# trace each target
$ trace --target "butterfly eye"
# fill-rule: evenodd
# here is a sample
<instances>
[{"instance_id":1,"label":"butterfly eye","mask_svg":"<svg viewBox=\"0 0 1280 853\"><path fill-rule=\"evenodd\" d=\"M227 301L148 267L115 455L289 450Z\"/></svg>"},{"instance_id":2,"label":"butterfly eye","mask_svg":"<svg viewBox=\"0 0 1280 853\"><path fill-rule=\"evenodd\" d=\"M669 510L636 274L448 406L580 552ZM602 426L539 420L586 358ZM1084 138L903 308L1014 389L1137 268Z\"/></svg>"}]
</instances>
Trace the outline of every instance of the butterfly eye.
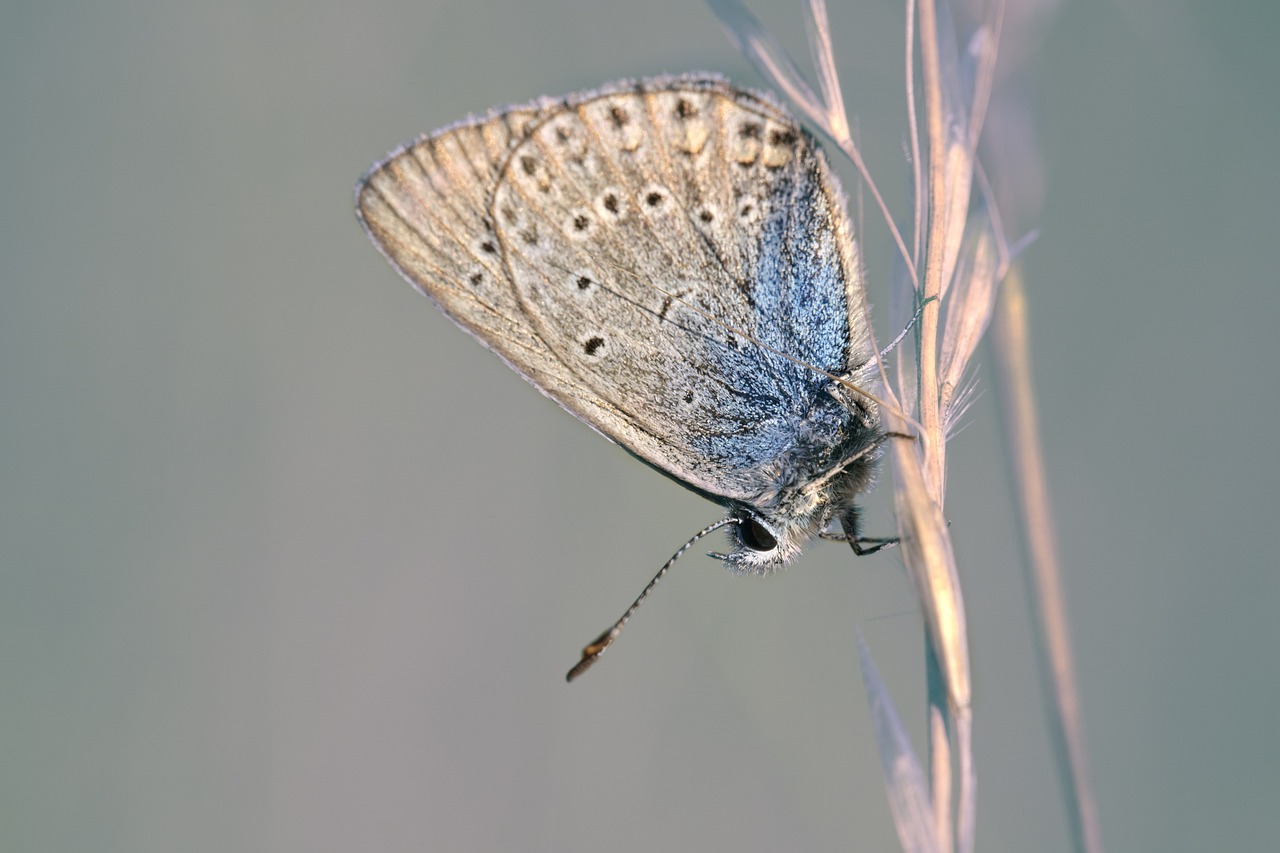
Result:
<instances>
[{"instance_id":1,"label":"butterfly eye","mask_svg":"<svg viewBox=\"0 0 1280 853\"><path fill-rule=\"evenodd\" d=\"M762 524L752 517L748 517L738 524L743 544L752 550L762 552L773 551L777 546L777 540Z\"/></svg>"}]
</instances>

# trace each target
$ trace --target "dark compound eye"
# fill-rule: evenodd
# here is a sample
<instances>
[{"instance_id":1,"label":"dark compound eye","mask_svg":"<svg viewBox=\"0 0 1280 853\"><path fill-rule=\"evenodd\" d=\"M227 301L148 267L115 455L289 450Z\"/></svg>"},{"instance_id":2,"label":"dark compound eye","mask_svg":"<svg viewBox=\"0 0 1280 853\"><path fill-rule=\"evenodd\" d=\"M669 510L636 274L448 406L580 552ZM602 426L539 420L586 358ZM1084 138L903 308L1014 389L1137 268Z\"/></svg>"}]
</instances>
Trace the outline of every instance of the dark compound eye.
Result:
<instances>
[{"instance_id":1,"label":"dark compound eye","mask_svg":"<svg viewBox=\"0 0 1280 853\"><path fill-rule=\"evenodd\" d=\"M745 546L755 551L765 552L775 549L777 545L776 538L761 524L754 517L748 517L739 524L742 542Z\"/></svg>"}]
</instances>

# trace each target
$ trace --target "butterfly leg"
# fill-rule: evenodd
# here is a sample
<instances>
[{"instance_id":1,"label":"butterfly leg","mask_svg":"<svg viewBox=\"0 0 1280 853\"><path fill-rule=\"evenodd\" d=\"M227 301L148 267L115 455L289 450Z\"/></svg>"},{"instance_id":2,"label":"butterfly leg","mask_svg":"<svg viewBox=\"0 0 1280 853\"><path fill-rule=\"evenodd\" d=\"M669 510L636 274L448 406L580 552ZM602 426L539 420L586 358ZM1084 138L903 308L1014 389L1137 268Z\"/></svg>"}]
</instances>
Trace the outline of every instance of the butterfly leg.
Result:
<instances>
[{"instance_id":1,"label":"butterfly leg","mask_svg":"<svg viewBox=\"0 0 1280 853\"><path fill-rule=\"evenodd\" d=\"M898 537L864 537L858 534L859 516L859 511L857 507L851 507L840 519L843 532L824 532L820 534L821 538L831 541L841 541L848 542L857 556L867 556L897 545L900 541Z\"/></svg>"},{"instance_id":2,"label":"butterfly leg","mask_svg":"<svg viewBox=\"0 0 1280 853\"><path fill-rule=\"evenodd\" d=\"M874 554L896 545L900 542L899 537L875 538L862 537L857 539L847 539L856 555L865 556Z\"/></svg>"},{"instance_id":3,"label":"butterfly leg","mask_svg":"<svg viewBox=\"0 0 1280 853\"><path fill-rule=\"evenodd\" d=\"M865 537L851 538L845 534L834 532L824 532L820 534L820 538L830 541L848 542L856 555L861 556L871 555L896 545L901 541L898 537L888 537L878 538Z\"/></svg>"}]
</instances>

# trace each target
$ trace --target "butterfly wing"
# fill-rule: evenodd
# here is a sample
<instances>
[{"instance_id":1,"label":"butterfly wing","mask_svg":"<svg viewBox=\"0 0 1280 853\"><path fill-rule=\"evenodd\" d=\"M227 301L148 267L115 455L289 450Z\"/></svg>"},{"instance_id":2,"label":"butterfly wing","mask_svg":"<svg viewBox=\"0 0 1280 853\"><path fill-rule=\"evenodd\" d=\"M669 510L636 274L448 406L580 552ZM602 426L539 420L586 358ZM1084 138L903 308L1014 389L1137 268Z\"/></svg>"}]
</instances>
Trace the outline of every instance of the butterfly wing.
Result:
<instances>
[{"instance_id":1,"label":"butterfly wing","mask_svg":"<svg viewBox=\"0 0 1280 853\"><path fill-rule=\"evenodd\" d=\"M358 190L358 207L371 237L409 280L547 394L588 424L675 478L707 494L753 503L767 502L790 470L799 454L811 469L832 464L854 415L823 372L862 380L870 359L854 248L835 180L813 142L777 105L731 88L718 76L644 81L505 112L419 140L371 171Z\"/></svg>"},{"instance_id":2,"label":"butterfly wing","mask_svg":"<svg viewBox=\"0 0 1280 853\"><path fill-rule=\"evenodd\" d=\"M507 275L489 212L489 201L509 152L551 108L549 104L535 104L456 125L405 145L369 170L356 188L356 212L369 237L391 263L414 287L434 301L451 319L500 356L538 388L551 392L556 399L580 398L584 417L591 424L593 394L579 387L571 371L557 359L527 321Z\"/></svg>"}]
</instances>

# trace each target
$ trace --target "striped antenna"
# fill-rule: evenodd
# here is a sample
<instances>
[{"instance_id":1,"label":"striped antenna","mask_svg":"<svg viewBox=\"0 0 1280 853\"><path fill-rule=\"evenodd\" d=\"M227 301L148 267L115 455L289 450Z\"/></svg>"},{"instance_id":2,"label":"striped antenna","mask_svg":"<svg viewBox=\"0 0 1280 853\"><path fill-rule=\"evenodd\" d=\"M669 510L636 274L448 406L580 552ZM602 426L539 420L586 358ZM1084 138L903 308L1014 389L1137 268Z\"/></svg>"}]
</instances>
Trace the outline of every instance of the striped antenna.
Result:
<instances>
[{"instance_id":1,"label":"striped antenna","mask_svg":"<svg viewBox=\"0 0 1280 853\"><path fill-rule=\"evenodd\" d=\"M672 557L664 564L631 605L615 623L592 642L583 648L581 660L567 672L566 680L571 682L594 664L598 659L616 639L624 626L643 601L678 559L700 539L717 530L728 525L741 523L739 518L730 517L710 525L700 531L674 553Z\"/></svg>"}]
</instances>

